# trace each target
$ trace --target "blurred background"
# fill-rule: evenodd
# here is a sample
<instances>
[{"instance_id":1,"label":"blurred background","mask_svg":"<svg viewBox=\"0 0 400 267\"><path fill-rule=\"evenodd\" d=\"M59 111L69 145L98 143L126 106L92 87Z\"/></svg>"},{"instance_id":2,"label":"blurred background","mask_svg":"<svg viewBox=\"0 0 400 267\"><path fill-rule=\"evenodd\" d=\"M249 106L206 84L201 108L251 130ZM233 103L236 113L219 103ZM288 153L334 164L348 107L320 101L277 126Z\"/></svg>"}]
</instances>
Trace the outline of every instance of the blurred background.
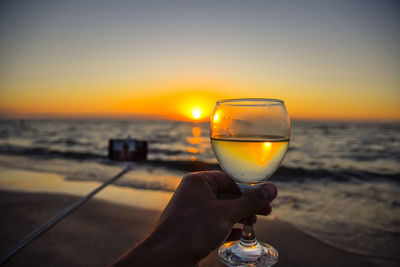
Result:
<instances>
[{"instance_id":1,"label":"blurred background","mask_svg":"<svg viewBox=\"0 0 400 267\"><path fill-rule=\"evenodd\" d=\"M0 1L0 188L7 190L84 194L96 183L114 175L122 166L107 159L108 139L130 137L149 141L149 159L98 196L107 200L153 209L163 209L185 172L219 168L210 146L208 120L216 101L228 98L251 97L278 98L284 100L292 120L292 136L289 150L281 168L272 179L280 190L271 218L277 218L291 223L322 241L361 254L399 258L400 208L399 192L400 158L400 5L398 1L178 1ZM52 173L59 176L48 178L45 174Z\"/></svg>"}]
</instances>

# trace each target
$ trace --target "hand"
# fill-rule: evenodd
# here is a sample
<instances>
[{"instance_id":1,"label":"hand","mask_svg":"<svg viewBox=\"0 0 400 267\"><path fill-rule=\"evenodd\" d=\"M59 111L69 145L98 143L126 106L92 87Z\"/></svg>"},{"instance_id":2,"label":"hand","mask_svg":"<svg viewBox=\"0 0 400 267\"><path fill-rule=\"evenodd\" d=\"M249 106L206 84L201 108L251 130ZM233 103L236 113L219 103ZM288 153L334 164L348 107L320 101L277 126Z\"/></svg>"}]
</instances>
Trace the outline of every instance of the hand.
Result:
<instances>
[{"instance_id":1,"label":"hand","mask_svg":"<svg viewBox=\"0 0 400 267\"><path fill-rule=\"evenodd\" d=\"M195 265L203 258L223 243L230 235L233 225L255 214L268 215L271 211L270 202L277 196L277 189L273 184L267 183L257 188L250 190L243 194L229 176L219 171L212 171L187 174L183 178L181 183L163 212L155 229L148 238L136 247L127 251L117 264L121 266L139 266L143 265L150 266L188 266Z\"/></svg>"}]
</instances>

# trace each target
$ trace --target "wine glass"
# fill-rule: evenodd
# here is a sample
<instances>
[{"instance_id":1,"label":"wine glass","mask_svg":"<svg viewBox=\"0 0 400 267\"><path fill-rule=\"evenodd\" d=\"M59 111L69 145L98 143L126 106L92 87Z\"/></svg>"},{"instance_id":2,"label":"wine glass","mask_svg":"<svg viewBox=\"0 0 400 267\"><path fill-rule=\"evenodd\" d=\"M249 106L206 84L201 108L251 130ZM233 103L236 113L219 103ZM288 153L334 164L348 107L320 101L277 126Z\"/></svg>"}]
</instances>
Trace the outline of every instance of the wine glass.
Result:
<instances>
[{"instance_id":1,"label":"wine glass","mask_svg":"<svg viewBox=\"0 0 400 267\"><path fill-rule=\"evenodd\" d=\"M290 138L290 120L284 102L276 99L245 98L243 99L230 99L217 102L210 121L211 133L211 144L215 155L221 167L237 184L242 192L261 185L277 170L287 151ZM252 225L244 224L241 240L223 244L218 251L219 259L229 266L270 266L276 263L278 259L278 253L272 246L256 240Z\"/></svg>"}]
</instances>

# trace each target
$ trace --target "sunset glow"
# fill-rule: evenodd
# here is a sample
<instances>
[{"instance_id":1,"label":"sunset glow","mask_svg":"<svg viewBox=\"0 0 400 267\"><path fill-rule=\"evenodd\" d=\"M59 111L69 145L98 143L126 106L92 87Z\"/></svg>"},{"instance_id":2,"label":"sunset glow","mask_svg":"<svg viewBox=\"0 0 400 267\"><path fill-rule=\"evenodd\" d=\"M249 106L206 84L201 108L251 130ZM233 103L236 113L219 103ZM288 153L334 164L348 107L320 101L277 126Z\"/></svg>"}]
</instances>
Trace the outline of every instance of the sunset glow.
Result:
<instances>
[{"instance_id":1,"label":"sunset glow","mask_svg":"<svg viewBox=\"0 0 400 267\"><path fill-rule=\"evenodd\" d=\"M201 117L201 111L200 109L196 107L196 109L195 107L192 111L192 114L193 118L197 120L198 119Z\"/></svg>"},{"instance_id":2,"label":"sunset glow","mask_svg":"<svg viewBox=\"0 0 400 267\"><path fill-rule=\"evenodd\" d=\"M357 12L349 12L347 4L308 5L306 9L302 5L270 4L262 1L249 7L244 2L226 6L210 1L202 1L201 8L195 3L182 5L173 0L169 9L162 5L130 2L125 5L89 4L76 5L67 1L60 6L43 4L31 5L11 4L0 10L0 16L5 18L4 25L10 25L0 29L2 35L0 73L0 118L73 118L160 119L187 121L208 121L216 101L229 98L258 97L284 99L292 119L331 120L360 120L369 121L400 120L400 81L397 51L399 35L391 29L397 29L397 16L390 4L371 3L361 4L350 1ZM36 16L37 9L44 11Z\"/></svg>"}]
</instances>

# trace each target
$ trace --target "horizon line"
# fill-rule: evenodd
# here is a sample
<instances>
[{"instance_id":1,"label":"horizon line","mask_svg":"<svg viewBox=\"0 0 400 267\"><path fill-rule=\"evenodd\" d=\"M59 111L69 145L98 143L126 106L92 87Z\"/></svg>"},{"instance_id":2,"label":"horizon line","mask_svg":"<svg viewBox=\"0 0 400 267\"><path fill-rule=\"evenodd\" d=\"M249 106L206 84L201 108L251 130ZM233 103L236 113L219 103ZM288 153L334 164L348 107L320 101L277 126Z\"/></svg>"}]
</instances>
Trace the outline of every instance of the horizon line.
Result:
<instances>
[{"instance_id":1,"label":"horizon line","mask_svg":"<svg viewBox=\"0 0 400 267\"><path fill-rule=\"evenodd\" d=\"M165 116L160 115L138 114L103 115L74 115L70 114L66 115L56 114L37 114L33 115L21 114L0 114L0 121L17 120L66 120L64 121L73 120L83 120L81 121L90 120L116 120L114 121L122 120L133 121L137 120L160 121L168 121L187 122L200 123L209 122L209 119L203 119L197 120L191 119L173 118ZM400 123L400 118L339 118L319 118L291 117L291 121L319 122L349 122L382 123Z\"/></svg>"}]
</instances>

